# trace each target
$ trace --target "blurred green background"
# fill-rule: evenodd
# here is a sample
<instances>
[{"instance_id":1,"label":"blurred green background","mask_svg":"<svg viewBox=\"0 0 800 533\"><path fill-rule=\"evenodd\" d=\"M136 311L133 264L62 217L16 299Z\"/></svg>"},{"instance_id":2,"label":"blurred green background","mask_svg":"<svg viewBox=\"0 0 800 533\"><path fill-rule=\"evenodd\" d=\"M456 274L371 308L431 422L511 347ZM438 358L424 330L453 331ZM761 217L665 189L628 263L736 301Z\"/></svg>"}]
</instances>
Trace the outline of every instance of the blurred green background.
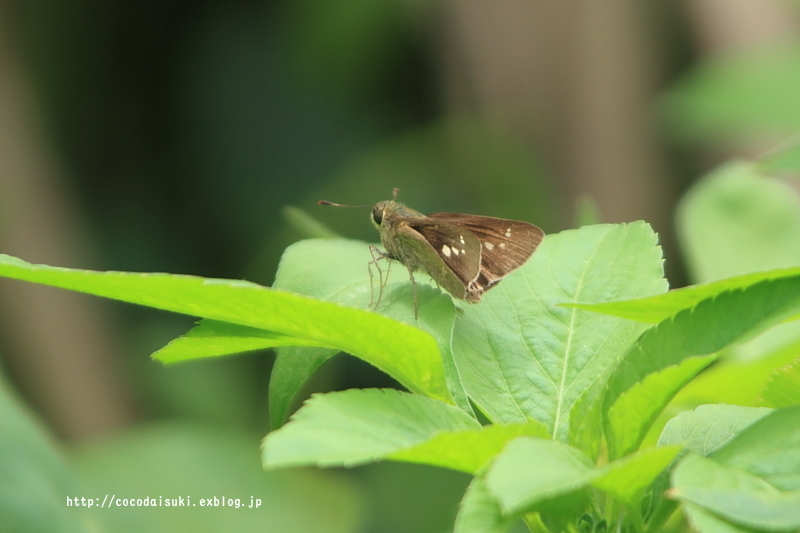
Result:
<instances>
[{"instance_id":1,"label":"blurred green background","mask_svg":"<svg viewBox=\"0 0 800 533\"><path fill-rule=\"evenodd\" d=\"M649 2L621 1L295 0L119 0L0 0L0 251L34 262L100 270L161 271L271 283L283 247L305 235L285 207L298 207L346 237L376 240L365 211L318 207L318 198L349 204L373 204L400 187L400 200L423 212L458 211L528 220L553 233L593 218L609 223L645 219L660 233L672 287L715 276L685 263L673 225L676 204L695 179L733 157L757 157L800 130L800 6L788 0ZM0 362L5 376L0 417L0 448L8 459L0 471L1 531L232 531L442 532L450 530L467 476L413 465L383 464L343 471L262 472L258 460L259 439L268 431L266 398L272 353L261 353L164 367L147 356L191 327L191 319L4 280L0 284ZM260 510L133 509L98 512L66 507L64 492L83 497L222 496L265 501ZM341 355L325 364L307 392L392 385L386 376L359 362ZM9 497L23 488L39 498Z\"/></svg>"}]
</instances>

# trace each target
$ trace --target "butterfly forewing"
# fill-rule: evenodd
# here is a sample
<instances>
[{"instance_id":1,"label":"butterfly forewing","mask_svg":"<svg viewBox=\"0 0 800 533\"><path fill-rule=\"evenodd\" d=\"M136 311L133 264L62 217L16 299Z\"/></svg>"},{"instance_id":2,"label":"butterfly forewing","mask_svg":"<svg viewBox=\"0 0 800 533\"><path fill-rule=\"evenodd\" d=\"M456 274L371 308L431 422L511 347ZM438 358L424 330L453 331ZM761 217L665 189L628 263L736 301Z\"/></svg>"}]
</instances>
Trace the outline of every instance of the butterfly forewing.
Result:
<instances>
[{"instance_id":1,"label":"butterfly forewing","mask_svg":"<svg viewBox=\"0 0 800 533\"><path fill-rule=\"evenodd\" d=\"M444 263L452 270L462 283L466 285L475 280L479 275L481 263L481 242L470 230L449 224L437 222L433 223L428 222L423 224L416 224L411 227L422 235L422 236L431 246Z\"/></svg>"},{"instance_id":2,"label":"butterfly forewing","mask_svg":"<svg viewBox=\"0 0 800 533\"><path fill-rule=\"evenodd\" d=\"M421 269L425 271L441 286L457 298L467 298L469 284L479 277L481 268L481 247L480 240L468 230L454 225L432 220L426 217L406 217L396 221L397 237L414 251L404 258L403 262L413 270Z\"/></svg>"}]
</instances>

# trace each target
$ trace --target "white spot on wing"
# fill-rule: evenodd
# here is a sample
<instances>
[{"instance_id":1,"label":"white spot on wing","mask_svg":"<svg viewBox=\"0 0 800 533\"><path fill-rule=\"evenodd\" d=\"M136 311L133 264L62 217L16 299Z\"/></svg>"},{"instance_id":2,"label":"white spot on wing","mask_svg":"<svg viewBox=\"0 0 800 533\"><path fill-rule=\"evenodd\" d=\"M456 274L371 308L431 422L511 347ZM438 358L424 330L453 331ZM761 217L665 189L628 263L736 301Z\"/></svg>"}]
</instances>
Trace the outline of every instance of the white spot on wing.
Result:
<instances>
[{"instance_id":1,"label":"white spot on wing","mask_svg":"<svg viewBox=\"0 0 800 533\"><path fill-rule=\"evenodd\" d=\"M441 249L443 254L447 257L449 258L451 255L451 249L447 244L443 245Z\"/></svg>"},{"instance_id":2,"label":"white spot on wing","mask_svg":"<svg viewBox=\"0 0 800 533\"><path fill-rule=\"evenodd\" d=\"M506 229L505 233L505 237L509 238L510 236L511 238L511 229L510 227Z\"/></svg>"},{"instance_id":3,"label":"white spot on wing","mask_svg":"<svg viewBox=\"0 0 800 533\"><path fill-rule=\"evenodd\" d=\"M488 242L484 242L484 246L485 246L487 250L491 251L496 246L492 243Z\"/></svg>"},{"instance_id":4,"label":"white spot on wing","mask_svg":"<svg viewBox=\"0 0 800 533\"><path fill-rule=\"evenodd\" d=\"M459 249L453 248L452 251L454 255L458 256L460 252Z\"/></svg>"},{"instance_id":5,"label":"white spot on wing","mask_svg":"<svg viewBox=\"0 0 800 533\"><path fill-rule=\"evenodd\" d=\"M463 235L461 235L460 238L460 242L463 244L465 244L465 241Z\"/></svg>"},{"instance_id":6,"label":"white spot on wing","mask_svg":"<svg viewBox=\"0 0 800 533\"><path fill-rule=\"evenodd\" d=\"M499 243L499 247L502 249L506 248L505 247L505 243L501 243L500 245Z\"/></svg>"}]
</instances>

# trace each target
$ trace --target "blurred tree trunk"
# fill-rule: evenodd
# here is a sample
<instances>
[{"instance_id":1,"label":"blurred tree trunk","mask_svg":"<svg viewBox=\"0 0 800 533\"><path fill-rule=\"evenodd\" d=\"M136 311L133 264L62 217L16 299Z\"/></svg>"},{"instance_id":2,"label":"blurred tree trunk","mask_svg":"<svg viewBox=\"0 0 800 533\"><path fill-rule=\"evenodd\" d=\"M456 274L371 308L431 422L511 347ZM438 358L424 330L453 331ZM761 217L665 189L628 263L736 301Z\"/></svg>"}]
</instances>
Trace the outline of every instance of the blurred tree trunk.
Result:
<instances>
[{"instance_id":1,"label":"blurred tree trunk","mask_svg":"<svg viewBox=\"0 0 800 533\"><path fill-rule=\"evenodd\" d=\"M784 0L687 0L686 4L698 49L705 55L717 54L729 51L797 37L798 31L797 10Z\"/></svg>"},{"instance_id":2,"label":"blurred tree trunk","mask_svg":"<svg viewBox=\"0 0 800 533\"><path fill-rule=\"evenodd\" d=\"M645 218L661 232L670 232L672 189L651 106L658 89L660 61L648 37L656 32L651 31L640 1L630 0L559 1L503 0L491 2L460 0L447 2L445 12L446 39L443 48L447 105L454 111L479 111L500 119L544 158L568 206L561 224L572 227L578 197L586 195L595 200L604 221L615 222Z\"/></svg>"},{"instance_id":3,"label":"blurred tree trunk","mask_svg":"<svg viewBox=\"0 0 800 533\"><path fill-rule=\"evenodd\" d=\"M63 437L74 439L112 430L128 423L133 417L130 400L114 363L119 344L113 334L108 304L95 298L11 280L0 280L0 331L5 365L29 401ZM0 2L0 250L31 262L65 266L87 266L87 244L67 190L60 178L58 166L48 146L35 100L18 61L9 34L8 6Z\"/></svg>"}]
</instances>

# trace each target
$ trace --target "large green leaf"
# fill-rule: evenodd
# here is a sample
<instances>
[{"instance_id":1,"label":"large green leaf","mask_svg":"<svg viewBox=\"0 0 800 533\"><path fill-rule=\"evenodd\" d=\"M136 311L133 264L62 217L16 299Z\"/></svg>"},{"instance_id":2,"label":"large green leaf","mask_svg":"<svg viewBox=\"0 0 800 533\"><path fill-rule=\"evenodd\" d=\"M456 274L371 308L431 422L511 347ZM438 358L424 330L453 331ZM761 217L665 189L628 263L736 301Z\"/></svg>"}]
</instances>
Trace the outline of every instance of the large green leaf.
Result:
<instances>
[{"instance_id":1,"label":"large green leaf","mask_svg":"<svg viewBox=\"0 0 800 533\"><path fill-rule=\"evenodd\" d=\"M800 276L767 280L744 289L726 292L702 301L695 307L681 312L644 333L641 338L625 357L616 370L605 398L606 411L615 413L607 419L607 436L611 458L620 457L636 448L652 422L676 391L667 381L660 385L660 396L652 394L657 390L649 389L646 406L629 395L623 395L649 374L662 371L689 358L714 353L735 342L752 336L796 313L800 305ZM703 369L701 364L696 370Z\"/></svg>"},{"instance_id":2,"label":"large green leaf","mask_svg":"<svg viewBox=\"0 0 800 533\"><path fill-rule=\"evenodd\" d=\"M722 464L741 469L760 477L779 489L800 491L800 404L789 407L778 409L750 425L722 448L713 453L711 457Z\"/></svg>"},{"instance_id":3,"label":"large green leaf","mask_svg":"<svg viewBox=\"0 0 800 533\"><path fill-rule=\"evenodd\" d=\"M486 484L491 493L497 500L504 514L508 515L525 511L540 503L562 496L584 491L599 474L593 462L579 450L559 442L545 439L529 438L520 438L511 442L495 460L486 475Z\"/></svg>"},{"instance_id":4,"label":"large green leaf","mask_svg":"<svg viewBox=\"0 0 800 533\"><path fill-rule=\"evenodd\" d=\"M648 323L655 324L667 319L681 311L695 306L701 301L726 291L744 288L766 280L779 278L800 276L800 267L788 267L740 275L716 281L689 286L674 290L652 297L610 302L601 302L593 304L569 304L569 306Z\"/></svg>"},{"instance_id":5,"label":"large green leaf","mask_svg":"<svg viewBox=\"0 0 800 533\"><path fill-rule=\"evenodd\" d=\"M429 277L417 274L418 316L415 317L413 293L405 267L397 263L380 267L389 278L382 290L379 284L379 269L371 265L372 279L368 267L372 258L368 244L359 241L314 239L301 241L288 247L282 257L274 287L353 307L365 309L381 300L377 312L404 322L428 332L436 339L449 389L457 404L467 412L471 409L452 358L451 341L455 309L449 296L431 287ZM289 347L279 349L270 384L270 407L272 427L279 427L285 419L290 401L303 382L327 359L337 352L313 347Z\"/></svg>"},{"instance_id":6,"label":"large green leaf","mask_svg":"<svg viewBox=\"0 0 800 533\"><path fill-rule=\"evenodd\" d=\"M735 525L767 531L783 531L792 532L800 529L800 491L779 491L760 478L742 469L724 465L711 459L690 454L679 463L672 475L673 487L669 492L672 497L701 508Z\"/></svg>"},{"instance_id":7,"label":"large green leaf","mask_svg":"<svg viewBox=\"0 0 800 533\"><path fill-rule=\"evenodd\" d=\"M535 421L516 424L482 426L465 412L447 404L421 396L389 389L354 389L346 391L312 396L287 424L266 436L263 446L263 462L269 468L304 465L335 466L349 466L386 459L439 466L475 474L511 440L520 436L545 436L547 430Z\"/></svg>"},{"instance_id":8,"label":"large green leaf","mask_svg":"<svg viewBox=\"0 0 800 533\"><path fill-rule=\"evenodd\" d=\"M292 336L296 345L323 346L349 352L380 368L411 390L452 402L445 381L441 357L434 339L423 331L375 313L371 313L260 286L246 281L210 279L180 275L115 272L100 272L33 265L7 255L0 255L0 276L34 282L138 304L269 331L267 335L280 346L290 342L286 337ZM235 335L232 342L240 343L243 335ZM202 332L193 336L193 342L202 337ZM211 343L222 342L212 336ZM253 330L245 330L245 337Z\"/></svg>"},{"instance_id":9,"label":"large green leaf","mask_svg":"<svg viewBox=\"0 0 800 533\"><path fill-rule=\"evenodd\" d=\"M462 410L448 404L419 395L388 389L352 389L347 391L313 395L284 427L267 434L263 444L263 464L269 468L305 465L334 466L351 466L376 461L426 442L440 432L480 431L481 427L477 421ZM428 449L429 455L421 453L403 458L421 462L435 463L442 458L440 450ZM470 456L470 450L455 448L450 459L458 459L459 452Z\"/></svg>"},{"instance_id":10,"label":"large green leaf","mask_svg":"<svg viewBox=\"0 0 800 533\"><path fill-rule=\"evenodd\" d=\"M486 475L487 486L506 515L517 513L532 509L536 510L536 506L559 497L579 494L590 486L596 487L613 495L632 512L638 513L638 505L643 493L669 464L681 448L676 446L648 449L599 467L577 449L558 442L539 438L522 437L511 442L495 460Z\"/></svg>"},{"instance_id":11,"label":"large green leaf","mask_svg":"<svg viewBox=\"0 0 800 533\"><path fill-rule=\"evenodd\" d=\"M702 405L692 411L683 412L669 421L663 429L658 442L659 446L680 445L699 455L706 456L724 445L744 429L770 413L772 409L764 408L745 407L734 405Z\"/></svg>"},{"instance_id":12,"label":"large green leaf","mask_svg":"<svg viewBox=\"0 0 800 533\"><path fill-rule=\"evenodd\" d=\"M656 243L656 236L646 223L638 222L625 225L597 225L547 236L531 260L486 294L481 305L464 306L464 313L457 316L453 346L459 370L470 397L495 422L523 421L530 417L543 422L558 440L568 440L571 416L581 420L597 400L608 376L621 354L647 326L634 322L558 305L567 302L595 302L648 296L664 292L667 287L663 278L661 252ZM582 394L583 398L579 412L572 410Z\"/></svg>"}]
</instances>

